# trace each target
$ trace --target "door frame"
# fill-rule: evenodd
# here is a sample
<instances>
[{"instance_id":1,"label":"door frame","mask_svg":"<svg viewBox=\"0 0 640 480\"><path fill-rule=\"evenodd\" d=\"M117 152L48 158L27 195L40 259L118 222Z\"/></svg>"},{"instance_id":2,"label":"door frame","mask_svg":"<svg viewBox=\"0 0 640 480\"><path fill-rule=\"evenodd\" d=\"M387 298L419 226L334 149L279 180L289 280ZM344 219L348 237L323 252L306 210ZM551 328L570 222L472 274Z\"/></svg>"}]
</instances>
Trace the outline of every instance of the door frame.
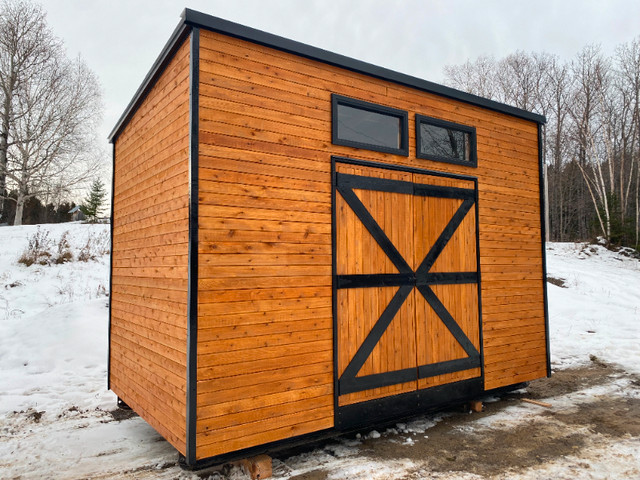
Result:
<instances>
[{"instance_id":1,"label":"door frame","mask_svg":"<svg viewBox=\"0 0 640 480\"><path fill-rule=\"evenodd\" d=\"M331 156L332 244L332 304L333 326L334 396L334 419L336 428L340 430L352 429L376 423L381 423L471 398L484 391L484 367L481 286L478 197L478 177L447 173L399 165L360 160L337 156ZM476 247L479 340L480 376L424 389L384 397L339 407L338 337L337 293L339 281L337 271L336 211L337 175L336 164L343 164L404 172L469 181L473 182L475 191Z\"/></svg>"}]
</instances>

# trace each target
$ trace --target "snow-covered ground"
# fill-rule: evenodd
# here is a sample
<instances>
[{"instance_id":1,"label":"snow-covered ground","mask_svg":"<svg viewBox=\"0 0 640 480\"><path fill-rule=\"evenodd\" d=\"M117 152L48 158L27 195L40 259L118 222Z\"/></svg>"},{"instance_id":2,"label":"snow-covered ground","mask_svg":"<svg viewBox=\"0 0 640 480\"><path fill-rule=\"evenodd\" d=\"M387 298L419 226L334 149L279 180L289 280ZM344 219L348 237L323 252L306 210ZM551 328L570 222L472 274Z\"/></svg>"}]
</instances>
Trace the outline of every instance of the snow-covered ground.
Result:
<instances>
[{"instance_id":1,"label":"snow-covered ground","mask_svg":"<svg viewBox=\"0 0 640 480\"><path fill-rule=\"evenodd\" d=\"M108 235L108 225L65 224L0 228L0 478L127 478L196 479L201 477L176 466L177 452L138 417L118 421L110 412L115 408L115 396L106 390L108 264L108 253L86 262L76 260L89 243L94 250ZM595 245L548 244L548 274L565 282L565 288L548 285L552 358L554 370L590 364L597 358L633 374L640 374L640 262ZM486 477L463 472L433 472L426 462L408 458L380 459L362 454L361 443L381 437L411 450L418 439L429 438L429 429L443 418L432 415L381 433L373 432L362 438L340 439L327 443L323 448L274 463L276 478L290 478L321 470L321 476L306 478L357 479L433 478L446 479L478 479ZM496 478L640 478L639 437L628 436L620 440L603 439L596 445L587 445L579 458L570 455ZM66 231L73 260L62 264L24 266L16 262L37 230L48 231L54 246ZM542 407L518 405L467 423L462 429L471 434L498 428L513 429L539 414ZM624 378L615 378L599 386L551 399L556 407L571 410L595 396L628 397L631 384ZM241 471L231 469L230 478L243 478ZM223 478L222 473L212 473L210 479Z\"/></svg>"},{"instance_id":2,"label":"snow-covered ground","mask_svg":"<svg viewBox=\"0 0 640 480\"><path fill-rule=\"evenodd\" d=\"M640 261L608 250L602 246L568 243L550 243L547 248L548 276L564 280L566 289L552 284L548 286L552 363L557 368L564 368L589 361L589 355L594 355L608 362L620 364L629 372L640 373Z\"/></svg>"}]
</instances>

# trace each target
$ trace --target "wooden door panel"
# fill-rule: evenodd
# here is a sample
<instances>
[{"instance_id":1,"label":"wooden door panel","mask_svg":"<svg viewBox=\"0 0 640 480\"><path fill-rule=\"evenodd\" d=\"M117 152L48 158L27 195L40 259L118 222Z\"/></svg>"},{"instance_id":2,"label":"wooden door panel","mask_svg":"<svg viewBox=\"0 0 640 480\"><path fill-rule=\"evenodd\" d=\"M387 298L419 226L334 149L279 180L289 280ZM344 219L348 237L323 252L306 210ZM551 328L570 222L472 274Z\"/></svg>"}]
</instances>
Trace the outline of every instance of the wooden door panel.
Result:
<instances>
[{"instance_id":1,"label":"wooden door panel","mask_svg":"<svg viewBox=\"0 0 640 480\"><path fill-rule=\"evenodd\" d=\"M450 199L434 197L418 197L414 199L414 248L413 267L416 271L445 229L453 216L463 203L462 199ZM430 271L436 271L431 266ZM439 261L441 254L437 258Z\"/></svg>"},{"instance_id":2,"label":"wooden door panel","mask_svg":"<svg viewBox=\"0 0 640 480\"><path fill-rule=\"evenodd\" d=\"M386 235L402 257L405 260L411 259L413 254L412 234L413 228L413 219L410 213L413 207L413 200L412 195L406 194L368 190L354 189L354 192L368 210L375 221ZM376 244L382 255L386 256L380 247ZM386 260L389 261L387 256Z\"/></svg>"},{"instance_id":3,"label":"wooden door panel","mask_svg":"<svg viewBox=\"0 0 640 480\"><path fill-rule=\"evenodd\" d=\"M385 381L383 377L390 372L416 368L416 353L414 305L415 293L411 292L377 341L368 343L373 347L351 383L344 375L347 366L355 359L357 351L367 344L367 338L394 296L399 292L397 287L383 287L381 288L345 289L337 292L339 298L347 297L349 308L361 310L345 314L338 311L339 327L339 343L343 350L339 357L338 371L343 380L343 390L348 391L354 388L361 388L360 381L383 385ZM412 379L406 382L392 384L344 394L340 396L340 405L345 405L415 390L417 386L415 373Z\"/></svg>"},{"instance_id":4,"label":"wooden door panel","mask_svg":"<svg viewBox=\"0 0 640 480\"><path fill-rule=\"evenodd\" d=\"M475 209L471 208L468 212L449 240L440 254L435 261L430 269L431 272L473 272L477 271L476 241L476 226ZM454 209L449 208L449 212ZM452 212L450 218L454 215Z\"/></svg>"},{"instance_id":5,"label":"wooden door panel","mask_svg":"<svg viewBox=\"0 0 640 480\"><path fill-rule=\"evenodd\" d=\"M336 257L337 264L336 269L341 274L350 274L354 275L363 274L390 273L398 273L398 270L344 199L340 195L336 195L336 241L337 251L342 253ZM368 200L366 207L375 207Z\"/></svg>"},{"instance_id":6,"label":"wooden door panel","mask_svg":"<svg viewBox=\"0 0 640 480\"><path fill-rule=\"evenodd\" d=\"M412 271L404 259L412 256L412 194L383 191L388 180L393 185L402 184L411 185L411 173L338 165L336 200L336 271L338 284L337 339L338 348L339 404L345 405L417 389L414 300L412 289L398 285L388 287L376 286L376 282L385 282L385 275L394 277L402 273L406 276ZM359 282L374 282L362 286ZM370 188L377 181L383 182Z\"/></svg>"},{"instance_id":7,"label":"wooden door panel","mask_svg":"<svg viewBox=\"0 0 640 480\"><path fill-rule=\"evenodd\" d=\"M418 365L425 365L444 364L449 361L460 360L462 370L443 374L425 377L418 380L418 388L425 388L475 377L480 376L479 360L473 361L467 360L470 356L422 295L417 295L416 301L417 351ZM464 335L479 353L480 345L477 294L477 284L456 284L454 285L434 285L430 288L460 328ZM476 365L469 368L465 368L465 360L470 365Z\"/></svg>"},{"instance_id":8,"label":"wooden door panel","mask_svg":"<svg viewBox=\"0 0 640 480\"><path fill-rule=\"evenodd\" d=\"M335 188L336 296L336 315L337 365L339 405L345 405L479 376L478 277L476 255L475 183L471 181L392 170L336 164Z\"/></svg>"}]
</instances>

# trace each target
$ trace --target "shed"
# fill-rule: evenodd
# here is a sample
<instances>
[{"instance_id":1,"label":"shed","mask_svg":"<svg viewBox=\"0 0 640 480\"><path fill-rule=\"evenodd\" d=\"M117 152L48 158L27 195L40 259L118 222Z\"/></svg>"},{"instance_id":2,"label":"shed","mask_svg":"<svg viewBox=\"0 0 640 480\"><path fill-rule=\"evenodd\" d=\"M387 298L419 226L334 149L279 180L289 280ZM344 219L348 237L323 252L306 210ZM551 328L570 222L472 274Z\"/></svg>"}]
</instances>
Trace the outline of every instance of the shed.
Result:
<instances>
[{"instance_id":1,"label":"shed","mask_svg":"<svg viewBox=\"0 0 640 480\"><path fill-rule=\"evenodd\" d=\"M71 215L71 221L79 221L84 220L87 218L86 217L80 206L76 206L67 212Z\"/></svg>"},{"instance_id":2,"label":"shed","mask_svg":"<svg viewBox=\"0 0 640 480\"><path fill-rule=\"evenodd\" d=\"M109 387L178 450L187 466L198 466L401 418L543 377L550 373L546 304L541 135L545 117L187 9L177 28L111 134L114 168L113 174Z\"/></svg>"}]
</instances>

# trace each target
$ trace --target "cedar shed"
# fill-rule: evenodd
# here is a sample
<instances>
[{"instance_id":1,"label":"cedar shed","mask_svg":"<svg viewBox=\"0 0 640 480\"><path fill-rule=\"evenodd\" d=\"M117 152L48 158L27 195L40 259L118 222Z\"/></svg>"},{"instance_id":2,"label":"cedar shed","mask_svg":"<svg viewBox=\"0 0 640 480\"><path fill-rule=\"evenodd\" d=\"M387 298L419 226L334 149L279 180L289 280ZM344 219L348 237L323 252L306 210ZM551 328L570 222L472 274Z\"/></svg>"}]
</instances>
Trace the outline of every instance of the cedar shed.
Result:
<instances>
[{"instance_id":1,"label":"cedar shed","mask_svg":"<svg viewBox=\"0 0 640 480\"><path fill-rule=\"evenodd\" d=\"M111 134L114 158L108 387L173 445L187 466L196 467L390 421L547 376L550 372L546 306L541 131L545 117L187 9L171 38Z\"/></svg>"}]
</instances>

